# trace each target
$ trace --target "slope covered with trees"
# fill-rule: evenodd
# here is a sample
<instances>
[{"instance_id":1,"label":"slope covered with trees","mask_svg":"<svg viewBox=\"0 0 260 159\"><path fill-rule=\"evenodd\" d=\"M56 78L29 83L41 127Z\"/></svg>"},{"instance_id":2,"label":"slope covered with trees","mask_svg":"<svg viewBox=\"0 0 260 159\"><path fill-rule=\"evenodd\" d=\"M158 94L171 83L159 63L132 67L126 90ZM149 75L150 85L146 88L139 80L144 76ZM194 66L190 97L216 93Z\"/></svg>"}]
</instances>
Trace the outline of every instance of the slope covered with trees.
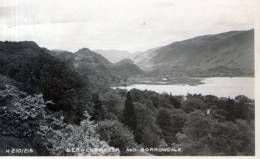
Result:
<instances>
[{"instance_id":1,"label":"slope covered with trees","mask_svg":"<svg viewBox=\"0 0 260 159\"><path fill-rule=\"evenodd\" d=\"M0 69L0 74L4 75L13 80L16 81L18 87L22 90L30 94L38 93L42 93L45 100L52 101L48 106L52 110L58 111L60 110L64 112L66 120L70 120L74 122L79 122L82 115L82 110L86 107L80 103L87 103L89 97L88 92L88 84L86 80L81 78L79 74L75 70L71 68L64 62L58 59L51 55L49 50L39 47L36 43L30 42L0 42L0 55L1 57L0 62L1 66ZM69 118L66 117L69 115Z\"/></svg>"},{"instance_id":2,"label":"slope covered with trees","mask_svg":"<svg viewBox=\"0 0 260 159\"><path fill-rule=\"evenodd\" d=\"M116 63L112 63L106 59L106 58L99 54L87 48L83 48L74 53L69 52L65 51L57 51L51 52L54 56L58 58L62 61L64 61L69 64L71 68L74 68L76 72L78 72L83 79L87 78L90 84L91 90L95 90L106 87L120 83L120 81L124 80L131 77L135 77L144 73L142 70L129 59L124 59Z\"/></svg>"}]
</instances>

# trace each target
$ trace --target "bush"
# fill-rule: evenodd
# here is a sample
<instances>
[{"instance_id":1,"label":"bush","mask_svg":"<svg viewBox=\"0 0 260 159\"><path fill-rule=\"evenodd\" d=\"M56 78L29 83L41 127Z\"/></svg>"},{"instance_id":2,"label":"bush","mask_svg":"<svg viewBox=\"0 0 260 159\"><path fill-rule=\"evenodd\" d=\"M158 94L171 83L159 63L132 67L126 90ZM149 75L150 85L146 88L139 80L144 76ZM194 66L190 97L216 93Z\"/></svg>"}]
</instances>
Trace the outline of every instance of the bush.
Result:
<instances>
[{"instance_id":1,"label":"bush","mask_svg":"<svg viewBox=\"0 0 260 159\"><path fill-rule=\"evenodd\" d=\"M94 156L107 155L119 155L119 152L114 149L114 148L109 146L105 141L101 141L95 129L96 129L97 125L92 122L94 121L90 121L90 117L86 112L85 115L86 119L82 121L80 125L64 125L62 121L63 120L56 120L56 123L62 127L62 129L55 129L55 127L51 127L46 125L41 125L40 130L37 132L40 137L45 140L44 145L48 151L52 155L90 155ZM76 150L76 152L71 152L72 148ZM93 151L91 150L96 150L94 149L101 149L98 151Z\"/></svg>"},{"instance_id":2,"label":"bush","mask_svg":"<svg viewBox=\"0 0 260 159\"><path fill-rule=\"evenodd\" d=\"M40 155L118 155L118 152L102 152L104 151L96 152L89 152L67 153L65 149L69 148L96 149L94 148L109 149L114 149L105 142L100 140L95 130L96 126L93 122L89 120L90 116L85 113L85 120L81 121L80 125L68 125L63 122L63 118L61 114L47 112L45 102L42 95L29 95L23 92L19 91L16 87L8 85L0 85L0 99L1 103L0 112L0 121L1 125L0 130L0 137L6 139L12 137L12 140L3 140L9 143L3 143L0 145L6 145L9 147L0 147L4 149L17 145L17 141L28 144L37 151L36 153Z\"/></svg>"},{"instance_id":3,"label":"bush","mask_svg":"<svg viewBox=\"0 0 260 159\"><path fill-rule=\"evenodd\" d=\"M0 110L1 120L0 118L1 124L0 131L2 135L13 135L17 137L32 137L34 132L36 131L38 123L37 122L38 120L42 120L46 115L45 106L46 108L45 103L41 94L32 96L33 95L27 95L27 94L16 89L16 87L8 85L1 85L0 88L0 97L1 105Z\"/></svg>"}]
</instances>

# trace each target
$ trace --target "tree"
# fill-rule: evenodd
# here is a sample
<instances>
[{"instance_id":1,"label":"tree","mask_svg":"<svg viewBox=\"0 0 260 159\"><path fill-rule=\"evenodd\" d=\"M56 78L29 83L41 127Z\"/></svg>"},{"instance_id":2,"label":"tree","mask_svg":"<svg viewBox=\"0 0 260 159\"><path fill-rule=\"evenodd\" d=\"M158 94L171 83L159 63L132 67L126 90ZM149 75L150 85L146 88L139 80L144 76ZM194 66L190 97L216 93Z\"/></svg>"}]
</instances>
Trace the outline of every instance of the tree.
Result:
<instances>
[{"instance_id":1,"label":"tree","mask_svg":"<svg viewBox=\"0 0 260 159\"><path fill-rule=\"evenodd\" d=\"M136 114L135 109L132 98L130 92L128 92L127 97L125 104L124 115L124 122L134 133L135 135L136 127L136 123L137 125L136 118Z\"/></svg>"},{"instance_id":2,"label":"tree","mask_svg":"<svg viewBox=\"0 0 260 159\"><path fill-rule=\"evenodd\" d=\"M225 119L229 121L233 121L233 122L237 119L242 119L250 121L254 120L254 103L251 103L246 100L249 100L245 97L243 96L239 96L235 98L237 99L236 100L232 99L221 99L218 103L218 108L223 110L226 112Z\"/></svg>"},{"instance_id":3,"label":"tree","mask_svg":"<svg viewBox=\"0 0 260 159\"><path fill-rule=\"evenodd\" d=\"M42 91L45 99L48 100L52 100L54 104L50 109L56 111L63 110L66 121L79 124L80 121L84 114L82 114L85 110L90 111L88 107L90 107L89 101L90 97L88 88L87 87L87 82L83 81L83 79L79 76L77 72L70 68L65 63L58 61L50 60L37 72L34 74L39 74L40 90Z\"/></svg>"},{"instance_id":4,"label":"tree","mask_svg":"<svg viewBox=\"0 0 260 159\"><path fill-rule=\"evenodd\" d=\"M1 123L0 132L7 136L9 135L21 138L25 137L26 138L32 138L34 133L39 125L38 121L43 119L46 114L45 107L46 107L42 94L36 95L29 95L23 92L18 90L16 87L8 85L0 85L0 100L1 104L0 111L0 117L1 115L0 122Z\"/></svg>"},{"instance_id":5,"label":"tree","mask_svg":"<svg viewBox=\"0 0 260 159\"><path fill-rule=\"evenodd\" d=\"M103 94L102 94L100 99L102 100L104 106L108 111L108 113L112 115L113 114L115 118L119 119L119 121L123 121L123 114L125 101L125 97L122 97L117 91L113 90L110 90ZM105 118L108 119L112 119L111 116L109 116Z\"/></svg>"},{"instance_id":6,"label":"tree","mask_svg":"<svg viewBox=\"0 0 260 159\"><path fill-rule=\"evenodd\" d=\"M157 147L160 145L161 141L161 132L157 124L156 123L156 114L152 111L145 105L140 103L136 103L136 113L137 125L135 134L135 138L137 142L145 147Z\"/></svg>"},{"instance_id":7,"label":"tree","mask_svg":"<svg viewBox=\"0 0 260 159\"><path fill-rule=\"evenodd\" d=\"M17 147L17 145L28 146L26 147L35 149L34 154L29 155L36 155L40 153L39 149L36 146L33 141L35 138L36 133L40 126L40 122L48 118L50 120L46 120L46 123L53 119L47 115L45 102L43 98L42 94L34 95L29 95L26 93L19 90L15 87L10 85L0 85L0 100L1 104L0 111L0 117L1 115L0 122L1 125L0 130L0 134L5 140L1 142L1 148L6 149L10 148ZM47 155L49 153L43 149L40 151L44 151L43 154Z\"/></svg>"},{"instance_id":8,"label":"tree","mask_svg":"<svg viewBox=\"0 0 260 159\"><path fill-rule=\"evenodd\" d=\"M98 122L97 131L100 135L101 140L102 140L106 141L109 145L115 147L115 148L119 148L121 153L124 153L127 148L136 148L137 146L136 142L135 144L134 136L130 130L121 123L119 121L113 120L106 120Z\"/></svg>"},{"instance_id":9,"label":"tree","mask_svg":"<svg viewBox=\"0 0 260 159\"><path fill-rule=\"evenodd\" d=\"M171 112L171 125L173 129L173 133L176 137L176 135L178 132L182 132L184 126L187 119L187 116L183 110L179 109L173 109ZM175 139L175 141L178 142L176 138Z\"/></svg>"},{"instance_id":10,"label":"tree","mask_svg":"<svg viewBox=\"0 0 260 159\"><path fill-rule=\"evenodd\" d=\"M202 137L207 136L207 135L210 131L212 119L204 115L206 114L201 111L197 110L198 111L195 111L189 115L186 123L185 124L184 129L184 133L190 137L193 139L191 140L197 140L201 138Z\"/></svg>"},{"instance_id":11,"label":"tree","mask_svg":"<svg viewBox=\"0 0 260 159\"><path fill-rule=\"evenodd\" d=\"M243 95L239 95L235 97L235 100L239 101L241 103L249 103L250 101L251 100L247 97Z\"/></svg>"},{"instance_id":12,"label":"tree","mask_svg":"<svg viewBox=\"0 0 260 159\"><path fill-rule=\"evenodd\" d=\"M190 113L194 111L196 109L198 109L205 110L207 106L199 97L189 97L185 102L182 107L182 108L186 113Z\"/></svg>"},{"instance_id":13,"label":"tree","mask_svg":"<svg viewBox=\"0 0 260 159\"><path fill-rule=\"evenodd\" d=\"M79 124L80 121L83 116L82 112L87 108L90 113L90 104L88 103L89 99L87 99L89 90L88 89L88 83L86 78L84 79L80 76L70 64L57 58L57 57L52 56L53 52L43 48L41 48L33 42L8 42L6 43L0 43L1 47L0 51L1 57L0 63L1 63L0 71L1 73L18 82L19 82L19 89L29 94L43 94L44 100L51 100L53 103L49 108L55 111L63 111L66 121Z\"/></svg>"},{"instance_id":14,"label":"tree","mask_svg":"<svg viewBox=\"0 0 260 159\"><path fill-rule=\"evenodd\" d=\"M0 130L0 137L6 138L10 138L13 140L5 140L6 143L1 143L1 146L8 146L0 148L13 148L20 143L24 143L35 150L37 155L112 155L118 155L118 152L112 152L108 149L114 149L105 142L100 140L98 135L96 132L96 124L90 121L88 113L84 114L85 119L78 125L73 125L64 123L62 114L49 111L46 107L46 102L41 94L37 95L29 95L26 93L19 91L16 87L7 85L0 85L0 99L1 103L0 112L0 121L1 125ZM103 150L96 152L84 152L70 153L66 152L67 148L96 149L100 148L109 150L107 152L103 152Z\"/></svg>"},{"instance_id":15,"label":"tree","mask_svg":"<svg viewBox=\"0 0 260 159\"><path fill-rule=\"evenodd\" d=\"M215 122L211 128L211 136L209 145L211 150L213 154L220 155L254 155L254 129L244 120L239 119L234 122L229 121L221 122Z\"/></svg>"},{"instance_id":16,"label":"tree","mask_svg":"<svg viewBox=\"0 0 260 159\"><path fill-rule=\"evenodd\" d=\"M179 109L177 108L181 108L181 101L183 100L182 97L183 96L176 96L178 97L170 95L169 98L170 103L176 108Z\"/></svg>"},{"instance_id":17,"label":"tree","mask_svg":"<svg viewBox=\"0 0 260 159\"><path fill-rule=\"evenodd\" d=\"M205 113L199 110L195 110L195 111L189 114L183 130L184 135L182 135L178 134L178 138L182 145L184 155L211 155L211 151L209 148L210 134L213 121L214 122L209 116L205 116Z\"/></svg>"},{"instance_id":18,"label":"tree","mask_svg":"<svg viewBox=\"0 0 260 159\"><path fill-rule=\"evenodd\" d=\"M93 156L112 155L119 155L118 151L112 147L109 146L105 141L101 141L98 134L96 133L96 129L97 125L92 121L91 122L90 117L86 111L84 115L86 118L85 120L81 121L80 125L70 125L72 124L64 125L61 119L54 121L63 128L59 129L55 129L55 127L51 127L46 125L41 125L40 130L39 128L38 134L41 138L45 140L44 144L50 155L89 155ZM71 151L74 149L76 152Z\"/></svg>"},{"instance_id":19,"label":"tree","mask_svg":"<svg viewBox=\"0 0 260 159\"><path fill-rule=\"evenodd\" d=\"M205 102L206 103L208 104L206 105L212 106L217 104L219 99L217 96L211 95L207 95L203 97L203 98Z\"/></svg>"},{"instance_id":20,"label":"tree","mask_svg":"<svg viewBox=\"0 0 260 159\"><path fill-rule=\"evenodd\" d=\"M238 119L237 118L236 122L235 122L238 128L238 133L237 131L236 139L240 141L239 144L240 142L238 149L240 155L249 155L251 156L255 154L255 132L254 125L252 125L248 122L246 120Z\"/></svg>"},{"instance_id":21,"label":"tree","mask_svg":"<svg viewBox=\"0 0 260 159\"><path fill-rule=\"evenodd\" d=\"M162 137L164 138L168 145L170 145L174 143L177 143L178 141L176 137L176 135L178 132L182 132L183 127L186 120L186 115L182 110L176 109L171 110L163 108L164 109L160 109L157 120L157 122L162 131Z\"/></svg>"},{"instance_id":22,"label":"tree","mask_svg":"<svg viewBox=\"0 0 260 159\"><path fill-rule=\"evenodd\" d=\"M93 93L92 98L94 104L95 110L93 114L92 119L97 121L105 119L104 118L104 113L105 113L102 106L102 103L99 98L99 94L94 94Z\"/></svg>"},{"instance_id":23,"label":"tree","mask_svg":"<svg viewBox=\"0 0 260 159\"><path fill-rule=\"evenodd\" d=\"M171 119L171 113L169 109L162 108L159 112L158 114L157 121L157 122L159 126L162 131L162 137L165 139L166 143L170 145L171 144L175 141L175 136L174 131L175 131L173 127L172 128Z\"/></svg>"}]
</instances>

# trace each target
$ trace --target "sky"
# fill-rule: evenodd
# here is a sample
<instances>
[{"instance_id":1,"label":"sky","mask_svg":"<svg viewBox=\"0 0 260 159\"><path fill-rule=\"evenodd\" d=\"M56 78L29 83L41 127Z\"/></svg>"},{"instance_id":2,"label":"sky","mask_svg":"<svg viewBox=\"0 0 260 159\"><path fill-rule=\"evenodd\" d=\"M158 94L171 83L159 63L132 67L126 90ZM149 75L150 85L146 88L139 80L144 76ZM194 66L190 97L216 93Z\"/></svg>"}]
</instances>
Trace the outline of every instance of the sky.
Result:
<instances>
[{"instance_id":1,"label":"sky","mask_svg":"<svg viewBox=\"0 0 260 159\"><path fill-rule=\"evenodd\" d=\"M141 51L198 36L209 34L213 34L235 30L246 30L254 28L254 0L0 0L0 41L35 41L39 46L51 49L59 49L71 51L75 51L84 47L92 49L110 49L127 50L132 52Z\"/></svg>"}]
</instances>

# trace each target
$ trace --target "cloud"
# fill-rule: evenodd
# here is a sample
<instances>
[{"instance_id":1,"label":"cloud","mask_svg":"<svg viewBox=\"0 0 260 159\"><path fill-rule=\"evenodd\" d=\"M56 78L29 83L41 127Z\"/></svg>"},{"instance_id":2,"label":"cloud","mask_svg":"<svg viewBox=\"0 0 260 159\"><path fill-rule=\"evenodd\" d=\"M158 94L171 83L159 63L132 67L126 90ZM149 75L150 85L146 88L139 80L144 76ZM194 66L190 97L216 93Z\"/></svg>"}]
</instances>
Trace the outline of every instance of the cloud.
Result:
<instances>
[{"instance_id":1,"label":"cloud","mask_svg":"<svg viewBox=\"0 0 260 159\"><path fill-rule=\"evenodd\" d=\"M82 47L109 49L117 49L134 51L143 50L167 44L172 42L206 34L218 33L233 30L243 30L252 28L254 20L253 0L155 0L94 0L75 0L71 1L57 0L2 0L0 3L0 40L31 40L35 41L41 45L51 49L56 48L65 49L74 51Z\"/></svg>"},{"instance_id":2,"label":"cloud","mask_svg":"<svg viewBox=\"0 0 260 159\"><path fill-rule=\"evenodd\" d=\"M10 15L11 12L8 7L1 7L0 5L0 18L4 17L8 17L6 16Z\"/></svg>"}]
</instances>

